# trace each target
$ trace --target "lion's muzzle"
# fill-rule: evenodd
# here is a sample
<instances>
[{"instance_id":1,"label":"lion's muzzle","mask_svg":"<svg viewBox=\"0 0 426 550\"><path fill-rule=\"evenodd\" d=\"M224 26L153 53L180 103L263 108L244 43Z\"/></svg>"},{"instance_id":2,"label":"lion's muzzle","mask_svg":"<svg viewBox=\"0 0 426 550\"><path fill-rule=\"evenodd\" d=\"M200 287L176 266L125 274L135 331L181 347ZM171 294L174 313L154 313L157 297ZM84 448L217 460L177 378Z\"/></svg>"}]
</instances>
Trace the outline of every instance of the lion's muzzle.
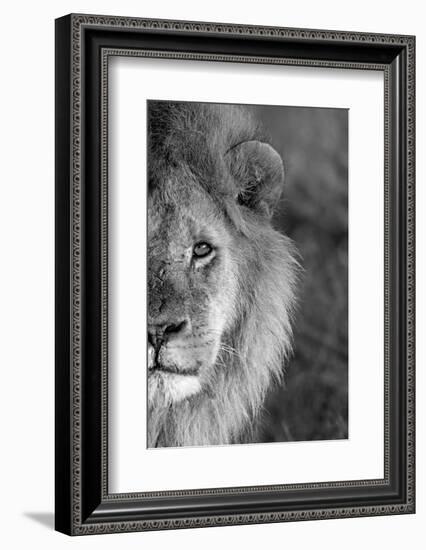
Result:
<instances>
[{"instance_id":1,"label":"lion's muzzle","mask_svg":"<svg viewBox=\"0 0 426 550\"><path fill-rule=\"evenodd\" d=\"M181 367L174 361L170 359L168 351L178 346L183 346L190 333L190 322L188 318L180 318L158 323L154 323L148 324L148 369L151 371L157 370L162 372L174 374L196 374L196 369Z\"/></svg>"}]
</instances>

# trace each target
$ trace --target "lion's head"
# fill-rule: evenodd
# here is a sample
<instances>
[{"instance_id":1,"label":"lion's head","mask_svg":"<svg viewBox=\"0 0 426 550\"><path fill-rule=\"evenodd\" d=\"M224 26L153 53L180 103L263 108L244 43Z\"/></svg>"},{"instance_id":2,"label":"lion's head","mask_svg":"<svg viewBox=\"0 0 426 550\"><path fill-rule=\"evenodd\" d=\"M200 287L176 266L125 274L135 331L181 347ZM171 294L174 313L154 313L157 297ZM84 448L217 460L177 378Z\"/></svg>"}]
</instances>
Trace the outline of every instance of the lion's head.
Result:
<instances>
[{"instance_id":1,"label":"lion's head","mask_svg":"<svg viewBox=\"0 0 426 550\"><path fill-rule=\"evenodd\" d=\"M239 107L188 103L149 102L148 276L148 354L149 446L192 445L236 442L250 428L273 376L281 376L284 358L290 348L290 314L294 304L295 264L288 239L272 229L271 216L282 190L284 175L281 157L263 138L247 111Z\"/></svg>"}]
</instances>

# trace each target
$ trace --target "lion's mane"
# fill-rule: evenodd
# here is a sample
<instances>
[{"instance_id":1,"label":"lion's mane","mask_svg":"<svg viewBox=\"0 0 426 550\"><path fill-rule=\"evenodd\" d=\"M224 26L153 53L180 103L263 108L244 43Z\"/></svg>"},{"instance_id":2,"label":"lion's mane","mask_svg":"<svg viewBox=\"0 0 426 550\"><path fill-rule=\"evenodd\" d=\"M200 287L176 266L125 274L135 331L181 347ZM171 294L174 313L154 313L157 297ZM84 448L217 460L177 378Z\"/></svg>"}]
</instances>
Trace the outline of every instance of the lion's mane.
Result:
<instances>
[{"instance_id":1,"label":"lion's mane","mask_svg":"<svg viewBox=\"0 0 426 550\"><path fill-rule=\"evenodd\" d=\"M161 178L175 166L185 164L196 175L207 192L227 209L246 242L250 242L249 253L239 258L237 320L230 331L223 335L223 342L209 383L202 393L166 407L151 407L148 416L148 446L197 446L251 442L257 439L265 395L273 383L281 382L292 344L292 316L296 302L295 292L298 267L292 242L258 217L233 209L222 201L226 191L221 186L223 166L219 159L236 145L245 141L265 138L248 111L240 107L189 103L150 102L149 115L149 173L150 185L161 185Z\"/></svg>"}]
</instances>

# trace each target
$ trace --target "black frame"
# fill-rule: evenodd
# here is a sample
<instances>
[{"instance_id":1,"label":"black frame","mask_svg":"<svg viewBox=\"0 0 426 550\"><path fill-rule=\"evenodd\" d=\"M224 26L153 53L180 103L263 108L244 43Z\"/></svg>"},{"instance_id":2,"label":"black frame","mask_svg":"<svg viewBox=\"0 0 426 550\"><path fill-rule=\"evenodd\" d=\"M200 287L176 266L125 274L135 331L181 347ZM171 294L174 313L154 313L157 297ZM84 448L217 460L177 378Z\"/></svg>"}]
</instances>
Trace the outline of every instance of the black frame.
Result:
<instances>
[{"instance_id":1,"label":"black frame","mask_svg":"<svg viewBox=\"0 0 426 550\"><path fill-rule=\"evenodd\" d=\"M386 35L162 20L153 20L72 14L56 20L56 430L56 530L73 535L190 527L391 514L414 513L414 224L415 40L413 36ZM385 477L381 480L219 489L141 494L107 494L107 427L106 423L107 379L105 375L107 327L106 233L107 169L105 144L108 109L106 87L109 55L139 55L154 57L199 59L379 70L385 74L385 299L387 306L385 316Z\"/></svg>"}]
</instances>

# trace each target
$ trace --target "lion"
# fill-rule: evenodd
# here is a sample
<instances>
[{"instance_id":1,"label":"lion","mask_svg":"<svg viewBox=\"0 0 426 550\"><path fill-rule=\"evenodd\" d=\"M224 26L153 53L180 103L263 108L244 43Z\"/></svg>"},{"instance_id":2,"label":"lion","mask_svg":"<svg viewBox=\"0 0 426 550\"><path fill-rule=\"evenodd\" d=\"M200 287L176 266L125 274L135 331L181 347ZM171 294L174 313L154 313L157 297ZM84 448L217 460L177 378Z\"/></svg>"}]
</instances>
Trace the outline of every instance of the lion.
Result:
<instances>
[{"instance_id":1,"label":"lion","mask_svg":"<svg viewBox=\"0 0 426 550\"><path fill-rule=\"evenodd\" d=\"M256 441L266 393L273 383L282 380L285 366L292 349L292 321L296 300L298 269L295 247L289 238L273 229L270 219L283 191L284 171L282 158L265 138L261 129L247 108L234 105L148 101L148 447L165 447L223 445Z\"/></svg>"}]
</instances>

